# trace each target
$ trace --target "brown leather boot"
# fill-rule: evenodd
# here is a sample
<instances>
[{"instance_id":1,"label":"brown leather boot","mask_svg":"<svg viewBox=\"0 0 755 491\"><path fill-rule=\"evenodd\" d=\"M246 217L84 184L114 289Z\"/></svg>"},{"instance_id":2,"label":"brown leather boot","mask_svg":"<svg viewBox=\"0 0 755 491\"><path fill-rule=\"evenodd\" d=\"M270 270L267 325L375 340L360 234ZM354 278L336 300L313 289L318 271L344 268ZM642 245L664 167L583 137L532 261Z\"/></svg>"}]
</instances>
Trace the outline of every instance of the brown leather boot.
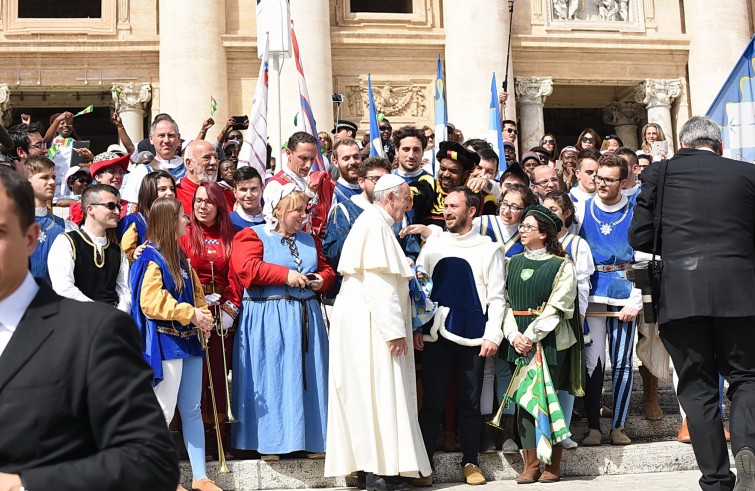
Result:
<instances>
[{"instance_id":1,"label":"brown leather boot","mask_svg":"<svg viewBox=\"0 0 755 491\"><path fill-rule=\"evenodd\" d=\"M642 378L643 382L644 395L643 399L644 403L644 412L647 420L656 421L663 419L663 412L658 403L658 378L652 375L648 369L643 364L639 368L639 372Z\"/></svg>"},{"instance_id":2,"label":"brown leather boot","mask_svg":"<svg viewBox=\"0 0 755 491\"><path fill-rule=\"evenodd\" d=\"M560 481L560 465L563 452L563 446L557 446L552 448L552 460L551 464L546 464L544 471L539 479L539 482L544 483L552 483Z\"/></svg>"},{"instance_id":3,"label":"brown leather boot","mask_svg":"<svg viewBox=\"0 0 755 491\"><path fill-rule=\"evenodd\" d=\"M516 479L517 484L528 484L537 482L541 475L540 467L540 463L537 457L537 449L524 449L522 452L522 456L524 463L524 468L521 474Z\"/></svg>"}]
</instances>

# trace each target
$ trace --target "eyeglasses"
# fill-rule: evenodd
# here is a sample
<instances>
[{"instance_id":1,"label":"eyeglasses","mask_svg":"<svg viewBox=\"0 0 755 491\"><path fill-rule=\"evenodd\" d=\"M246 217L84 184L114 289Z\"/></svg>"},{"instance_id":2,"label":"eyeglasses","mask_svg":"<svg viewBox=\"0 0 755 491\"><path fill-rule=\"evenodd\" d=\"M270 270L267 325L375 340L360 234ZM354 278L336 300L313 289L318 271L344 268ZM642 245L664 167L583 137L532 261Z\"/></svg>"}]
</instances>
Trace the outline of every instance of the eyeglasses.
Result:
<instances>
[{"instance_id":1,"label":"eyeglasses","mask_svg":"<svg viewBox=\"0 0 755 491\"><path fill-rule=\"evenodd\" d=\"M552 177L554 178L545 179L535 182L534 184L541 187L544 187L551 183L555 184L559 182L559 179L556 177Z\"/></svg>"},{"instance_id":2,"label":"eyeglasses","mask_svg":"<svg viewBox=\"0 0 755 491\"><path fill-rule=\"evenodd\" d=\"M365 176L364 179L369 181L373 183L375 185L382 176Z\"/></svg>"},{"instance_id":3,"label":"eyeglasses","mask_svg":"<svg viewBox=\"0 0 755 491\"><path fill-rule=\"evenodd\" d=\"M115 211L116 209L121 212L122 207L121 203L113 202L109 202L105 203L92 203L92 205L97 206L103 206L107 208L107 209L111 211Z\"/></svg>"},{"instance_id":4,"label":"eyeglasses","mask_svg":"<svg viewBox=\"0 0 755 491\"><path fill-rule=\"evenodd\" d=\"M29 147L30 148L38 149L39 150L43 150L47 148L47 145L45 141L41 141L34 144L30 144Z\"/></svg>"},{"instance_id":5,"label":"eyeglasses","mask_svg":"<svg viewBox=\"0 0 755 491\"><path fill-rule=\"evenodd\" d=\"M543 140L542 143L544 145L554 145L556 144L555 140L551 139L545 139L547 140Z\"/></svg>"},{"instance_id":6,"label":"eyeglasses","mask_svg":"<svg viewBox=\"0 0 755 491\"><path fill-rule=\"evenodd\" d=\"M596 138L590 137L585 136L581 138L581 141L584 143L594 143Z\"/></svg>"},{"instance_id":7,"label":"eyeglasses","mask_svg":"<svg viewBox=\"0 0 755 491\"><path fill-rule=\"evenodd\" d=\"M511 128L506 128L502 131L506 131L507 133L517 135L518 133L519 132L515 129Z\"/></svg>"},{"instance_id":8,"label":"eyeglasses","mask_svg":"<svg viewBox=\"0 0 755 491\"><path fill-rule=\"evenodd\" d=\"M518 228L519 232L525 232L527 233L535 231L539 231L539 227L528 224L520 224Z\"/></svg>"},{"instance_id":9,"label":"eyeglasses","mask_svg":"<svg viewBox=\"0 0 755 491\"><path fill-rule=\"evenodd\" d=\"M522 212L525 208L514 204L507 203L506 201L502 202L500 206L501 210L507 210L507 209L514 213Z\"/></svg>"},{"instance_id":10,"label":"eyeglasses","mask_svg":"<svg viewBox=\"0 0 755 491\"><path fill-rule=\"evenodd\" d=\"M596 175L593 178L594 182L598 184L603 183L607 185L612 185L623 180L620 178L613 178L603 177Z\"/></svg>"},{"instance_id":11,"label":"eyeglasses","mask_svg":"<svg viewBox=\"0 0 755 491\"><path fill-rule=\"evenodd\" d=\"M380 126L379 129L381 131L392 131L392 127L390 126Z\"/></svg>"},{"instance_id":12,"label":"eyeglasses","mask_svg":"<svg viewBox=\"0 0 755 491\"><path fill-rule=\"evenodd\" d=\"M209 199L195 198L194 202L195 206L203 205L212 206L213 204Z\"/></svg>"}]
</instances>

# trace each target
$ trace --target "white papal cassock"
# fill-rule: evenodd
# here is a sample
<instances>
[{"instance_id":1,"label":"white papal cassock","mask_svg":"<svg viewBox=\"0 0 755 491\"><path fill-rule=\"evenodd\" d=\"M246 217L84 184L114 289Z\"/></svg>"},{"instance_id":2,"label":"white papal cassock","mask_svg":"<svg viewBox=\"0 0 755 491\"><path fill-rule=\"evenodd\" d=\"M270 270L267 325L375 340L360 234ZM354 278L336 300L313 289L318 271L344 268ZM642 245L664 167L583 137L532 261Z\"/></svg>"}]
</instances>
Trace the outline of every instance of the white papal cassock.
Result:
<instances>
[{"instance_id":1,"label":"white papal cassock","mask_svg":"<svg viewBox=\"0 0 755 491\"><path fill-rule=\"evenodd\" d=\"M391 228L393 220L380 206L370 205L356 220L344 244L338 268L344 279L334 305L330 333L329 390L325 476L341 476L359 470L381 475L428 476L431 470L418 422L410 301L408 282L413 274ZM405 337L409 351L404 356L392 356L386 342Z\"/></svg>"}]
</instances>

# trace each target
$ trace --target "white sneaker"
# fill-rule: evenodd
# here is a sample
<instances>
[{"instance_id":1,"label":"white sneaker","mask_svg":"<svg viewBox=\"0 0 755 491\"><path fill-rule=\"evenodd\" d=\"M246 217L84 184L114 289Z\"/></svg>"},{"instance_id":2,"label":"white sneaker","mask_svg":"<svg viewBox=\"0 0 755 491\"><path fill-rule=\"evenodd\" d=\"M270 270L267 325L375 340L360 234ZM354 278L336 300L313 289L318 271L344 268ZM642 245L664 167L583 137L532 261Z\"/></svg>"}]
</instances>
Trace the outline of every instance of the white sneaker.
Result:
<instances>
[{"instance_id":1,"label":"white sneaker","mask_svg":"<svg viewBox=\"0 0 755 491\"><path fill-rule=\"evenodd\" d=\"M560 444L563 448L568 449L573 449L578 447L578 444L570 438L567 438L560 443Z\"/></svg>"}]
</instances>

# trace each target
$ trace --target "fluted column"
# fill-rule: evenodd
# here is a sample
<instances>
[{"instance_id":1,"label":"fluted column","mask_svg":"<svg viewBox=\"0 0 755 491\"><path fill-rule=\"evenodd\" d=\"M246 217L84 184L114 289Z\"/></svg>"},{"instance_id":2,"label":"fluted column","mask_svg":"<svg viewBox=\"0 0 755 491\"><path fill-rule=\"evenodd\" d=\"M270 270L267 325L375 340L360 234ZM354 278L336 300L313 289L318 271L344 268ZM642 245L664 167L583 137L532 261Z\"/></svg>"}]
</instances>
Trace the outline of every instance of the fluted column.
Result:
<instances>
[{"instance_id":1,"label":"fluted column","mask_svg":"<svg viewBox=\"0 0 755 491\"><path fill-rule=\"evenodd\" d=\"M672 142L673 129L671 115L671 105L674 99L678 97L681 93L681 82L679 79L669 80L659 80L647 79L635 89L635 99L638 103L645 104L647 108L647 115L648 123L656 123L660 125L666 135L668 140Z\"/></svg>"},{"instance_id":2,"label":"fluted column","mask_svg":"<svg viewBox=\"0 0 755 491\"><path fill-rule=\"evenodd\" d=\"M228 92L226 55L221 36L225 33L225 0L194 2L189 6L182 0L159 0L159 29L160 33L159 70L160 83L159 92L159 110L169 114L176 120L183 137L188 140L194 138L201 127L202 122L210 116L210 100L213 96L219 106L214 117L216 122L215 133L221 128L230 115Z\"/></svg>"},{"instance_id":3,"label":"fluted column","mask_svg":"<svg viewBox=\"0 0 755 491\"><path fill-rule=\"evenodd\" d=\"M0 121L6 127L10 125L12 116L11 112L10 99L10 92L9 88L7 84L0 84Z\"/></svg>"},{"instance_id":4,"label":"fluted column","mask_svg":"<svg viewBox=\"0 0 755 491\"><path fill-rule=\"evenodd\" d=\"M144 120L146 107L151 98L151 85L148 83L135 83L131 82L126 84L113 84L111 91L116 110L120 115L124 128L134 143L136 143L144 138Z\"/></svg>"},{"instance_id":5,"label":"fluted column","mask_svg":"<svg viewBox=\"0 0 755 491\"><path fill-rule=\"evenodd\" d=\"M684 10L686 30L690 40L690 48L688 65L689 75L689 94L691 99L692 115L703 115L710 106L734 65L747 45L752 34L750 29L747 0L717 0L713 2L706 0L684 0Z\"/></svg>"},{"instance_id":6,"label":"fluted column","mask_svg":"<svg viewBox=\"0 0 755 491\"><path fill-rule=\"evenodd\" d=\"M625 147L635 150L638 150L638 124L645 116L645 108L640 104L633 102L613 102L603 110L603 119L605 123L613 126L616 134L622 141Z\"/></svg>"},{"instance_id":7,"label":"fluted column","mask_svg":"<svg viewBox=\"0 0 755 491\"><path fill-rule=\"evenodd\" d=\"M516 88L517 102L520 121L519 126L520 139L522 146L520 154L537 145L545 132L543 108L546 97L553 93L553 82L551 77L529 77L525 78L517 77L516 82Z\"/></svg>"},{"instance_id":8,"label":"fluted column","mask_svg":"<svg viewBox=\"0 0 755 491\"><path fill-rule=\"evenodd\" d=\"M464 133L465 138L484 138L487 134L489 101L491 96L491 80L493 72L496 73L500 91L500 83L505 79L506 59L506 49L508 45L509 19L507 2L483 0L444 0L442 4L445 21L445 70L448 119ZM513 97L510 97L506 108L505 118L516 120ZM511 93L512 83L508 86Z\"/></svg>"},{"instance_id":9,"label":"fluted column","mask_svg":"<svg viewBox=\"0 0 755 491\"><path fill-rule=\"evenodd\" d=\"M291 14L299 47L310 100L318 131L330 131L333 127L333 111L331 97L333 90L332 55L330 33L330 10L328 0L290 0ZM282 143L286 142L289 136L295 131L294 116L300 112L295 59L289 57L284 63L281 75L281 95ZM270 109L268 113L269 128L277 128L277 107L273 106L275 99L273 84L277 84L271 61L271 88ZM302 115L298 115L298 120L302 121Z\"/></svg>"}]
</instances>

